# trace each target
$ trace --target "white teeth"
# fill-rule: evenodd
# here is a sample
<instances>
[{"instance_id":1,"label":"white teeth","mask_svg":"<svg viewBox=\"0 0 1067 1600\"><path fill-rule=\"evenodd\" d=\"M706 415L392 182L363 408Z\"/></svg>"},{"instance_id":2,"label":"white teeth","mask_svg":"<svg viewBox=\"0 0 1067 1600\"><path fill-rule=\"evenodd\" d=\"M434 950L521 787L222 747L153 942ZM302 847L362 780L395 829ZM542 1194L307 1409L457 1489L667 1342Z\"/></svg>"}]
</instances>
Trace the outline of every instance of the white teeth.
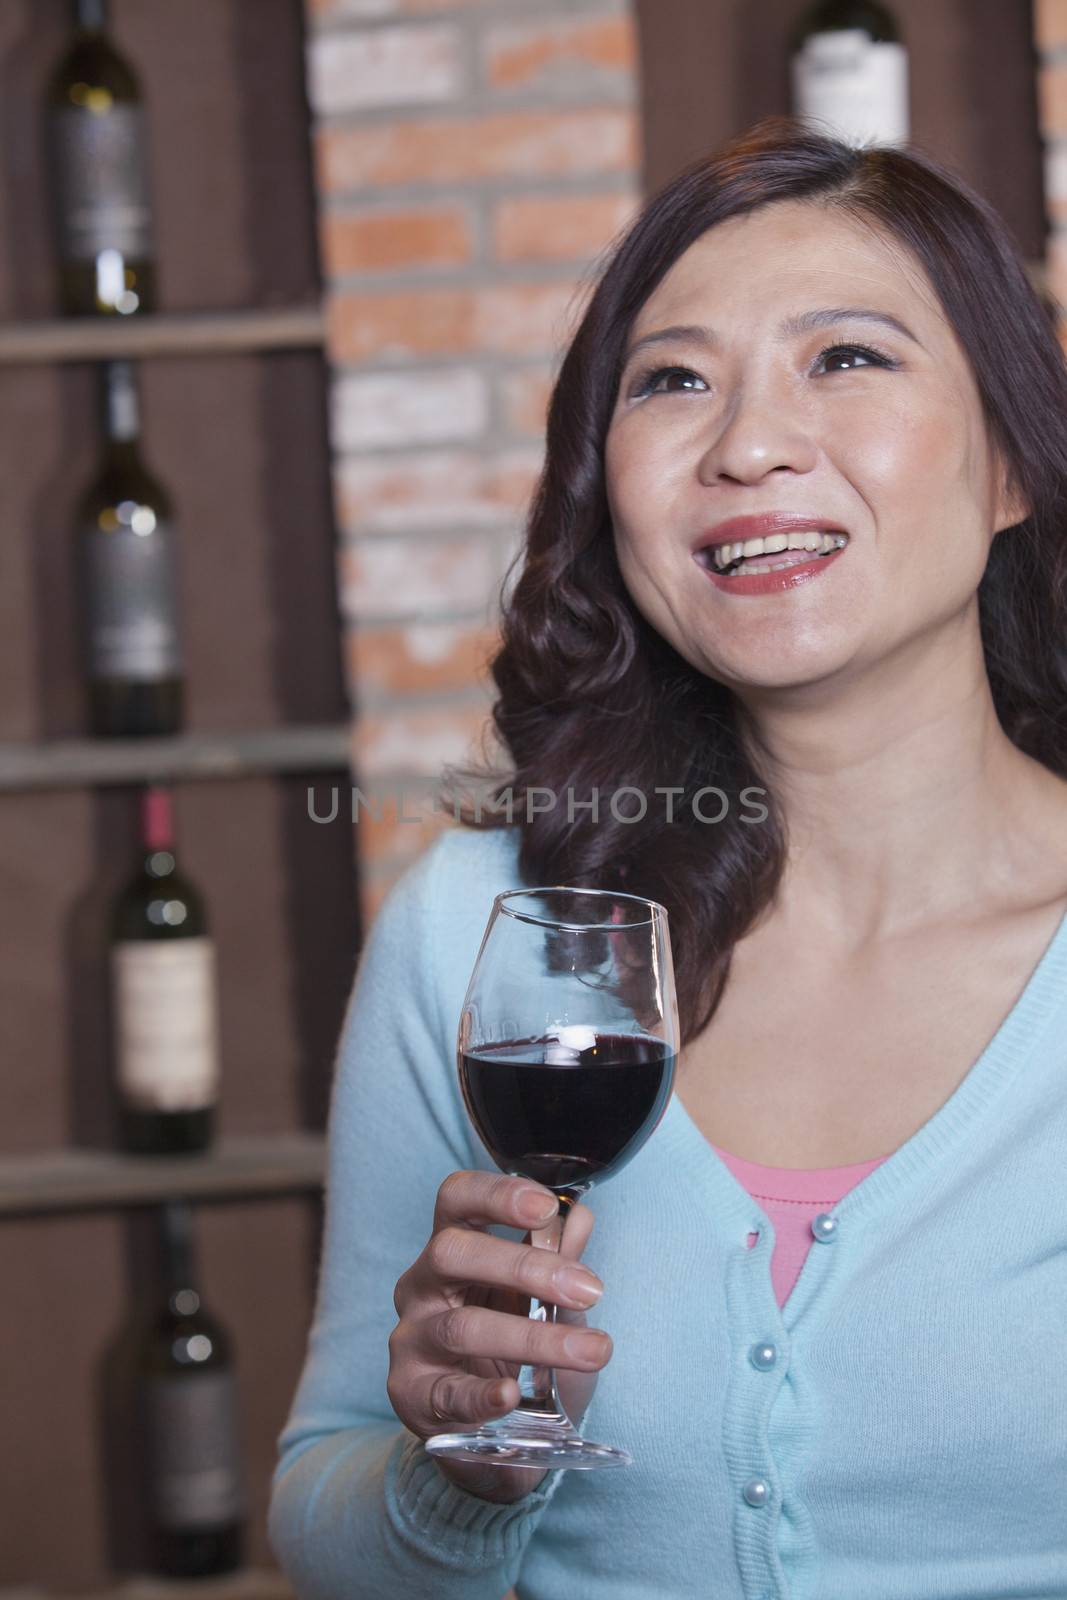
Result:
<instances>
[{"instance_id":1,"label":"white teeth","mask_svg":"<svg viewBox=\"0 0 1067 1600\"><path fill-rule=\"evenodd\" d=\"M788 534L775 534L763 539L759 538L716 546L711 551L713 565L721 571L743 558L764 554L771 555L787 550L804 550L823 556L847 544L847 535L813 530L796 530ZM776 567L768 567L750 570L776 570ZM777 567L790 564L780 562Z\"/></svg>"}]
</instances>

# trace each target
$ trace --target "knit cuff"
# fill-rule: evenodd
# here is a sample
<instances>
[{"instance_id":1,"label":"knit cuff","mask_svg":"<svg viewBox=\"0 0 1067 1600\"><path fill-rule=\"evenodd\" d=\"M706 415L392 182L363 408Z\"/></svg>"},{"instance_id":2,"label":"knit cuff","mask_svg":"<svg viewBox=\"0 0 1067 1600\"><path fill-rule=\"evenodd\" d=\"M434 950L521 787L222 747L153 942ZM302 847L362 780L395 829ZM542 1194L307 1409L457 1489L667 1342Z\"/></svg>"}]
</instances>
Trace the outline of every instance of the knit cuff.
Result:
<instances>
[{"instance_id":1,"label":"knit cuff","mask_svg":"<svg viewBox=\"0 0 1067 1600\"><path fill-rule=\"evenodd\" d=\"M411 1543L431 1547L436 1555L453 1557L459 1564L488 1565L520 1555L555 1487L561 1469L549 1469L540 1485L513 1503L497 1504L470 1493L447 1479L418 1437L404 1429L388 1458L385 1480L386 1503L397 1531Z\"/></svg>"}]
</instances>

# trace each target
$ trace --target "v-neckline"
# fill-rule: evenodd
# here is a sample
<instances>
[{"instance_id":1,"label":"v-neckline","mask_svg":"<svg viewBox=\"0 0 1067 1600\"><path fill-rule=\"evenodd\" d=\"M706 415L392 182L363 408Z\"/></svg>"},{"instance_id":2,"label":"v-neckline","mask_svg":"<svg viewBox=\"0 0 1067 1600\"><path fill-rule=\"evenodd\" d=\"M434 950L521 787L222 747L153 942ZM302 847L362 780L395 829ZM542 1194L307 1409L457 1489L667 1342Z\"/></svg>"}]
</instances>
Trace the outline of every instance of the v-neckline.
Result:
<instances>
[{"instance_id":1,"label":"v-neckline","mask_svg":"<svg viewBox=\"0 0 1067 1600\"><path fill-rule=\"evenodd\" d=\"M1067 908L1017 998L971 1067L946 1100L916 1131L847 1192L833 1209L835 1215L853 1217L869 1215L936 1163L962 1137L977 1115L1007 1088L1041 1040L1056 1011L1056 1003L1067 998ZM679 1153L687 1150L697 1171L712 1179L714 1187L733 1212L751 1219L754 1210L773 1228L770 1220L725 1164L715 1148L694 1121L676 1093L672 1095L656 1138L671 1137Z\"/></svg>"}]
</instances>

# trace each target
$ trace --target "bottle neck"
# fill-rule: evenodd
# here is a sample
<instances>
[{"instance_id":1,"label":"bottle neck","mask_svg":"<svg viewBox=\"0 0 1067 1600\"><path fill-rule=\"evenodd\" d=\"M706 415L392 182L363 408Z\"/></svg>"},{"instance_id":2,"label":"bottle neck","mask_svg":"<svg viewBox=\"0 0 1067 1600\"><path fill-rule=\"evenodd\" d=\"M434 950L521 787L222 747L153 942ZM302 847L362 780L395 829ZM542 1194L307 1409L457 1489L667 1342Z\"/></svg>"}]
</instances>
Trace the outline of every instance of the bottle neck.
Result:
<instances>
[{"instance_id":1,"label":"bottle neck","mask_svg":"<svg viewBox=\"0 0 1067 1600\"><path fill-rule=\"evenodd\" d=\"M168 790L153 784L143 791L141 806L141 843L146 872L153 877L167 876L175 870L175 835L171 795Z\"/></svg>"},{"instance_id":2,"label":"bottle neck","mask_svg":"<svg viewBox=\"0 0 1067 1600\"><path fill-rule=\"evenodd\" d=\"M75 0L74 7L75 23L79 31L101 33L107 29L107 0Z\"/></svg>"},{"instance_id":3,"label":"bottle neck","mask_svg":"<svg viewBox=\"0 0 1067 1600\"><path fill-rule=\"evenodd\" d=\"M135 455L140 432L140 411L138 391L133 363L127 360L118 360L105 363L103 376L104 432L114 452L123 451Z\"/></svg>"},{"instance_id":4,"label":"bottle neck","mask_svg":"<svg viewBox=\"0 0 1067 1600\"><path fill-rule=\"evenodd\" d=\"M193 1247L193 1210L187 1201L173 1200L165 1203L160 1210L161 1282L171 1310L182 1315L191 1315L199 1309L200 1298L195 1286L196 1277Z\"/></svg>"}]
</instances>

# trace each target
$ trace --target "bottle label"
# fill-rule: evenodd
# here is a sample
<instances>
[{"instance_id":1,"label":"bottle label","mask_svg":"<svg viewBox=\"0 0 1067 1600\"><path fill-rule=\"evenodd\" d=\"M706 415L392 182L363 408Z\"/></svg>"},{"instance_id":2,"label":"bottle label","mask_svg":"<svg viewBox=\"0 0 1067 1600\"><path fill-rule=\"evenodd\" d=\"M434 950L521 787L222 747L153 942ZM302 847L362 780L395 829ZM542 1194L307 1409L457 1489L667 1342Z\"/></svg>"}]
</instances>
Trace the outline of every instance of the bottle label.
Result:
<instances>
[{"instance_id":1,"label":"bottle label","mask_svg":"<svg viewBox=\"0 0 1067 1600\"><path fill-rule=\"evenodd\" d=\"M69 260L92 261L105 250L114 250L129 258L143 259L151 255L151 221L142 111L137 105L114 105L103 114L77 107L60 107L54 113L55 165L58 192L62 258Z\"/></svg>"},{"instance_id":2,"label":"bottle label","mask_svg":"<svg viewBox=\"0 0 1067 1600\"><path fill-rule=\"evenodd\" d=\"M149 508L135 507L131 512L131 525L108 530L92 525L86 532L89 647L91 676L154 680L179 676L182 669L177 613L177 580L174 530L170 522L154 521L151 529L136 531L137 517L152 518Z\"/></svg>"},{"instance_id":3,"label":"bottle label","mask_svg":"<svg viewBox=\"0 0 1067 1600\"><path fill-rule=\"evenodd\" d=\"M123 1097L135 1109L163 1112L203 1108L216 1100L219 1075L214 941L208 935L154 941L122 940L112 947L113 981L116 1018L117 1080Z\"/></svg>"},{"instance_id":4,"label":"bottle label","mask_svg":"<svg viewBox=\"0 0 1067 1600\"><path fill-rule=\"evenodd\" d=\"M245 1516L245 1495L239 1439L235 1375L230 1371L206 1371L187 1377L155 1377L148 1380L146 1413L153 1508L158 1523L167 1530L221 1527Z\"/></svg>"},{"instance_id":5,"label":"bottle label","mask_svg":"<svg viewBox=\"0 0 1067 1600\"><path fill-rule=\"evenodd\" d=\"M791 68L794 107L798 116L831 125L831 130L850 143L900 144L909 138L907 50L901 42L872 41L864 29L841 29L810 35L793 57Z\"/></svg>"}]
</instances>

